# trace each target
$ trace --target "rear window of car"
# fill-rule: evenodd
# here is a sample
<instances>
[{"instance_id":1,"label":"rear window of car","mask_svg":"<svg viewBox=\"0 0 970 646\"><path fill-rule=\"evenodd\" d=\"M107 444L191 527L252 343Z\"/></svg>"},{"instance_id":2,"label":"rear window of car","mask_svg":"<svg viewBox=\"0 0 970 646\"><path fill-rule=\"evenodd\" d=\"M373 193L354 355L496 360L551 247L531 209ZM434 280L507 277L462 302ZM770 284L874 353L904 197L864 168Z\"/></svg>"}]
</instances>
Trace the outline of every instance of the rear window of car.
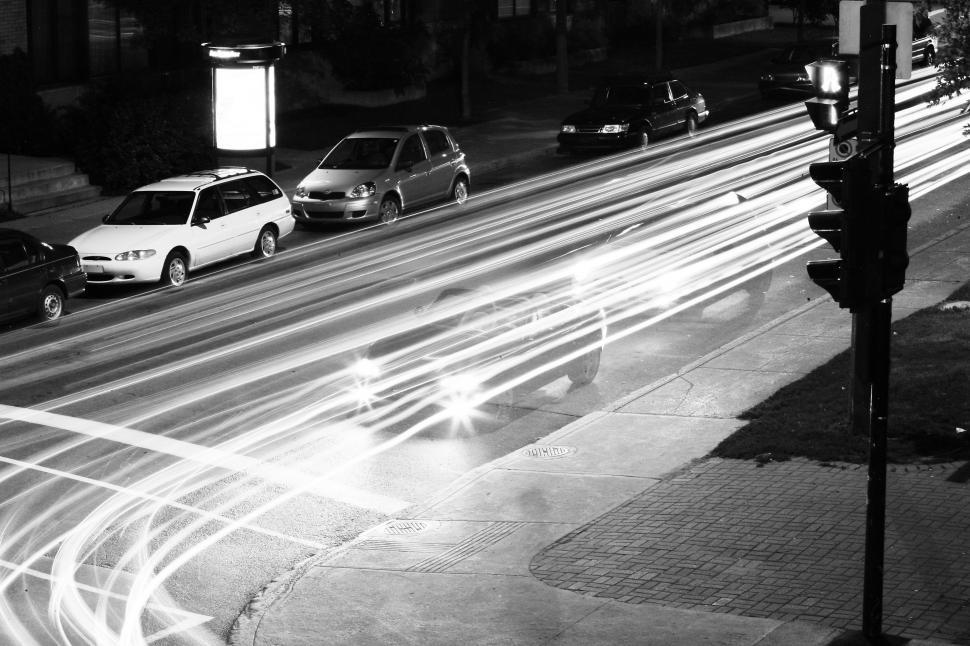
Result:
<instances>
[{"instance_id":1,"label":"rear window of car","mask_svg":"<svg viewBox=\"0 0 970 646\"><path fill-rule=\"evenodd\" d=\"M425 140L430 154L433 155L448 152L452 149L447 136L443 131L437 130L428 130L424 132Z\"/></svg>"},{"instance_id":2,"label":"rear window of car","mask_svg":"<svg viewBox=\"0 0 970 646\"><path fill-rule=\"evenodd\" d=\"M177 225L186 223L195 198L195 193L187 191L137 191L130 194L105 221L107 224L122 225Z\"/></svg>"},{"instance_id":3,"label":"rear window of car","mask_svg":"<svg viewBox=\"0 0 970 646\"><path fill-rule=\"evenodd\" d=\"M670 86L672 94L674 99L678 99L688 95L688 91L684 85L678 81L670 81Z\"/></svg>"},{"instance_id":4,"label":"rear window of car","mask_svg":"<svg viewBox=\"0 0 970 646\"><path fill-rule=\"evenodd\" d=\"M256 204L256 200L250 190L249 186L245 180L235 180L219 186L227 213L233 213L244 209Z\"/></svg>"},{"instance_id":5,"label":"rear window of car","mask_svg":"<svg viewBox=\"0 0 970 646\"><path fill-rule=\"evenodd\" d=\"M29 261L27 251L22 242L19 238L0 238L0 269L11 271L21 269L29 265Z\"/></svg>"},{"instance_id":6,"label":"rear window of car","mask_svg":"<svg viewBox=\"0 0 970 646\"><path fill-rule=\"evenodd\" d=\"M261 175L257 175L244 179L255 196L258 203L263 203L271 201L282 196L282 192L279 188L273 181L266 177Z\"/></svg>"}]
</instances>

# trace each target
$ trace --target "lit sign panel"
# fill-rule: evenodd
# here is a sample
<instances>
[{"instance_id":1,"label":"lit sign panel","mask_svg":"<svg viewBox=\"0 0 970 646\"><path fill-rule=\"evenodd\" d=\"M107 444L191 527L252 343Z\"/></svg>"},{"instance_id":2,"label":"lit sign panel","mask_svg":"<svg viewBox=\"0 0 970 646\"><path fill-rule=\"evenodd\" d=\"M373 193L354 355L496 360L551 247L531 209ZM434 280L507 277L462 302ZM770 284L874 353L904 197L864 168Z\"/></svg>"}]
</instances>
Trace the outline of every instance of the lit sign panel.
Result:
<instances>
[{"instance_id":1,"label":"lit sign panel","mask_svg":"<svg viewBox=\"0 0 970 646\"><path fill-rule=\"evenodd\" d=\"M224 150L255 150L276 147L275 110L275 70L273 66L263 67L214 67L215 81L215 130L216 148Z\"/></svg>"}]
</instances>

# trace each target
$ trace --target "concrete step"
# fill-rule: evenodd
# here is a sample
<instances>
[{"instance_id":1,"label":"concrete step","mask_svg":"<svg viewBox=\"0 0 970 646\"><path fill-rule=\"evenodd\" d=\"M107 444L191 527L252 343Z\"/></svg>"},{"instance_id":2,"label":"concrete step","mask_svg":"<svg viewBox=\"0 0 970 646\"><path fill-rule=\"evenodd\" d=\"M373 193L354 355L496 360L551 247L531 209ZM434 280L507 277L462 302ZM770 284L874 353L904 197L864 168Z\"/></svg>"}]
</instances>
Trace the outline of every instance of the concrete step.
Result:
<instances>
[{"instance_id":1,"label":"concrete step","mask_svg":"<svg viewBox=\"0 0 970 646\"><path fill-rule=\"evenodd\" d=\"M92 199L100 195L100 188L90 185L88 175L77 172L73 160L51 157L30 157L18 155L0 156L0 201L4 204L12 203L14 211L27 214L54 207Z\"/></svg>"},{"instance_id":2,"label":"concrete step","mask_svg":"<svg viewBox=\"0 0 970 646\"><path fill-rule=\"evenodd\" d=\"M14 200L14 210L20 213L30 215L50 209L67 205L84 203L99 198L101 194L100 186L84 185L76 187L34 196L18 201Z\"/></svg>"}]
</instances>

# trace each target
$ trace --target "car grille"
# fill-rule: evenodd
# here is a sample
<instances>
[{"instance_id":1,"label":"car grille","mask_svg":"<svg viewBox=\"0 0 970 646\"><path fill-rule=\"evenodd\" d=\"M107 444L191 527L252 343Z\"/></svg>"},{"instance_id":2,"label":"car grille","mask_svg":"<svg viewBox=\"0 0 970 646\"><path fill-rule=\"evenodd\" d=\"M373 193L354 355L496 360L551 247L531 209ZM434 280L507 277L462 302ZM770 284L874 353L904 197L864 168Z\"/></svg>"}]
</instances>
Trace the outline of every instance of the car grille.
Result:
<instances>
[{"instance_id":1,"label":"car grille","mask_svg":"<svg viewBox=\"0 0 970 646\"><path fill-rule=\"evenodd\" d=\"M110 261L111 258L103 256L84 256L82 260L91 261Z\"/></svg>"},{"instance_id":2,"label":"car grille","mask_svg":"<svg viewBox=\"0 0 970 646\"><path fill-rule=\"evenodd\" d=\"M576 126L576 133L589 134L598 134L602 126L594 125L592 126Z\"/></svg>"},{"instance_id":3,"label":"car grille","mask_svg":"<svg viewBox=\"0 0 970 646\"><path fill-rule=\"evenodd\" d=\"M309 199L322 200L328 200L343 199L345 196L345 192L333 191L310 191L308 195Z\"/></svg>"}]
</instances>

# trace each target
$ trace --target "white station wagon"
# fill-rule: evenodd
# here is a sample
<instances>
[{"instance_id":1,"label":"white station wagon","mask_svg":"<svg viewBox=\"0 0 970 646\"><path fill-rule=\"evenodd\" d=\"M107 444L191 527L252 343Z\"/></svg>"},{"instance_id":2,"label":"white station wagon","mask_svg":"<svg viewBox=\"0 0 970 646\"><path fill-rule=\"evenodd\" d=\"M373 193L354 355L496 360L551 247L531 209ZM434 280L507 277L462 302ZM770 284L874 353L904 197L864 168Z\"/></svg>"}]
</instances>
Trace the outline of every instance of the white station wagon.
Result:
<instances>
[{"instance_id":1,"label":"white station wagon","mask_svg":"<svg viewBox=\"0 0 970 646\"><path fill-rule=\"evenodd\" d=\"M178 286L185 282L188 272L242 254L266 258L275 254L278 239L292 232L294 226L289 199L274 181L259 171L242 168L218 168L173 177L136 189L110 214L103 218L103 224L76 237L69 243L77 250L90 284L150 283L155 282Z\"/></svg>"}]
</instances>

